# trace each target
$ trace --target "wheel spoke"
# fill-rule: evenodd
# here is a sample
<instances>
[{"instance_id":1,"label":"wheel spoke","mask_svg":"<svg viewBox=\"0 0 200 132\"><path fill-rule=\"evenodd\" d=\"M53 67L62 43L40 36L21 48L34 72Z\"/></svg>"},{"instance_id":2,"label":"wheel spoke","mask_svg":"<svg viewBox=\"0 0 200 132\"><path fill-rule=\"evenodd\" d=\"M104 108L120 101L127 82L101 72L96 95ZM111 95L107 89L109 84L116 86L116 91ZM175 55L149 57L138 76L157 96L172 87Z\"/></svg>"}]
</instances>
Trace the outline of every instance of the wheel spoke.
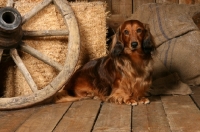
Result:
<instances>
[{"instance_id":1,"label":"wheel spoke","mask_svg":"<svg viewBox=\"0 0 200 132\"><path fill-rule=\"evenodd\" d=\"M33 92L36 92L38 89L36 85L31 76L26 67L19 56L16 49L11 49L10 51L10 55L11 55L14 61L18 67L21 73L22 73L31 89L32 89Z\"/></svg>"},{"instance_id":2,"label":"wheel spoke","mask_svg":"<svg viewBox=\"0 0 200 132\"><path fill-rule=\"evenodd\" d=\"M40 52L33 48L23 43L21 45L21 50L22 50L28 53L38 59L49 65L53 67L59 71L61 71L63 68L60 64L54 61Z\"/></svg>"},{"instance_id":3,"label":"wheel spoke","mask_svg":"<svg viewBox=\"0 0 200 132\"><path fill-rule=\"evenodd\" d=\"M67 30L45 30L43 31L23 31L24 35L24 36L33 37L37 37L52 36L62 36L69 35L69 31Z\"/></svg>"},{"instance_id":4,"label":"wheel spoke","mask_svg":"<svg viewBox=\"0 0 200 132\"><path fill-rule=\"evenodd\" d=\"M0 49L0 61L1 63L1 59L3 54L3 49Z\"/></svg>"},{"instance_id":5,"label":"wheel spoke","mask_svg":"<svg viewBox=\"0 0 200 132\"><path fill-rule=\"evenodd\" d=\"M24 23L37 13L52 2L52 0L43 0L42 3L40 3L37 5L29 12L22 17L22 23Z\"/></svg>"},{"instance_id":6,"label":"wheel spoke","mask_svg":"<svg viewBox=\"0 0 200 132\"><path fill-rule=\"evenodd\" d=\"M12 0L7 0L7 2L6 6L9 7L13 7L14 1Z\"/></svg>"}]
</instances>

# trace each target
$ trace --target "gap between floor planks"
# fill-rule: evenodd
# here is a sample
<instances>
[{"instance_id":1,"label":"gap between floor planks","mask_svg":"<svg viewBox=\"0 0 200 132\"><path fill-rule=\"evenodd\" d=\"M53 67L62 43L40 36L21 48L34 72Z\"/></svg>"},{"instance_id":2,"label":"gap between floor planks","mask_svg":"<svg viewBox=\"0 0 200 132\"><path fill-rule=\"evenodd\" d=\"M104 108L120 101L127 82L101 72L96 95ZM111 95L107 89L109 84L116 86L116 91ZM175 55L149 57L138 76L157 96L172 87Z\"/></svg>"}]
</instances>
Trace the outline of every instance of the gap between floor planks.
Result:
<instances>
[{"instance_id":1,"label":"gap between floor planks","mask_svg":"<svg viewBox=\"0 0 200 132\"><path fill-rule=\"evenodd\" d=\"M200 103L199 100L200 93L199 90L196 90L196 94L191 95L193 99L196 98L194 103L190 96L155 96L151 97L151 104L147 105L132 106L124 105L118 105L110 103L103 103L97 100L85 100L72 103L64 103L47 105L25 109L20 110L6 111L0 111L0 132L11 132L15 131L19 132L23 131L32 132L38 131L36 132L52 132L50 131L59 132L103 132L131 132L129 131L138 132L157 132L161 131L166 132L175 132L179 131L188 132L198 132L200 129L200 125L198 124L200 121L200 112L196 105Z\"/></svg>"}]
</instances>

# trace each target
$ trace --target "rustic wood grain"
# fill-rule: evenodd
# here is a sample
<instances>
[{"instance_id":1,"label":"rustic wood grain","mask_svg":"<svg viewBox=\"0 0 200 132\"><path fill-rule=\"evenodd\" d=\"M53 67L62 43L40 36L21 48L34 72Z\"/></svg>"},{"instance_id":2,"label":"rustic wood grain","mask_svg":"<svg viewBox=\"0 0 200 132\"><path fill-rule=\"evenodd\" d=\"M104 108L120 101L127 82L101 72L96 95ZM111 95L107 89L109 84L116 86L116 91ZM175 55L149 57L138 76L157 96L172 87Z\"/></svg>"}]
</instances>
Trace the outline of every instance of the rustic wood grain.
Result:
<instances>
[{"instance_id":1,"label":"rustic wood grain","mask_svg":"<svg viewBox=\"0 0 200 132\"><path fill-rule=\"evenodd\" d=\"M57 126L54 131L55 132L90 132L92 128L93 124L94 123L100 107L101 102L97 100L81 100L83 101L78 101L73 103L73 104L68 111L63 117L62 119Z\"/></svg>"},{"instance_id":2,"label":"rustic wood grain","mask_svg":"<svg viewBox=\"0 0 200 132\"><path fill-rule=\"evenodd\" d=\"M122 16L126 18L130 16L132 13L132 0L112 0L111 7L112 7L111 9L111 13L112 15L116 15L117 14Z\"/></svg>"},{"instance_id":3,"label":"rustic wood grain","mask_svg":"<svg viewBox=\"0 0 200 132\"><path fill-rule=\"evenodd\" d=\"M27 45L24 43L23 42L20 46L20 48L21 50L26 52L27 53L40 60L49 65L53 67L59 71L62 71L63 67L62 65L57 62L56 62L48 57L37 50L33 48L28 45Z\"/></svg>"},{"instance_id":4,"label":"rustic wood grain","mask_svg":"<svg viewBox=\"0 0 200 132\"><path fill-rule=\"evenodd\" d=\"M191 96L162 96L162 100L163 104L170 126L171 130L174 131L192 132L196 132L200 130L200 124L199 126L200 118L200 112L190 97Z\"/></svg>"},{"instance_id":5,"label":"rustic wood grain","mask_svg":"<svg viewBox=\"0 0 200 132\"><path fill-rule=\"evenodd\" d=\"M193 92L193 95L192 93L191 97L199 109L200 109L200 86L196 86L191 88Z\"/></svg>"},{"instance_id":6,"label":"rustic wood grain","mask_svg":"<svg viewBox=\"0 0 200 132\"><path fill-rule=\"evenodd\" d=\"M191 96L194 101L194 102L200 110L200 95L193 95Z\"/></svg>"},{"instance_id":7,"label":"rustic wood grain","mask_svg":"<svg viewBox=\"0 0 200 132\"><path fill-rule=\"evenodd\" d=\"M25 122L27 118L28 118L35 112L37 112L37 108L30 108L21 110L9 111L0 111L0 131L3 132L14 132L19 126Z\"/></svg>"},{"instance_id":8,"label":"rustic wood grain","mask_svg":"<svg viewBox=\"0 0 200 132\"><path fill-rule=\"evenodd\" d=\"M166 114L162 104L161 100L159 96L155 96L151 98L150 97L151 102L150 105L147 105L147 111L149 126L149 131L152 132L162 132L160 131L167 132L171 132L170 127L168 121L166 117Z\"/></svg>"},{"instance_id":9,"label":"rustic wood grain","mask_svg":"<svg viewBox=\"0 0 200 132\"><path fill-rule=\"evenodd\" d=\"M127 105L119 105L111 103L104 103L102 107L99 115L96 122L94 127L93 132L130 132L131 128L131 106Z\"/></svg>"},{"instance_id":10,"label":"rustic wood grain","mask_svg":"<svg viewBox=\"0 0 200 132\"><path fill-rule=\"evenodd\" d=\"M148 121L147 106L145 105L137 105L139 106L134 106L132 112L132 132L149 132L149 125Z\"/></svg>"},{"instance_id":11,"label":"rustic wood grain","mask_svg":"<svg viewBox=\"0 0 200 132\"><path fill-rule=\"evenodd\" d=\"M11 49L10 52L10 54L13 59L15 63L18 67L20 71L23 75L26 81L30 87L33 92L36 92L38 90L37 86L34 81L26 67L22 61L19 55L18 54L16 49Z\"/></svg>"},{"instance_id":12,"label":"rustic wood grain","mask_svg":"<svg viewBox=\"0 0 200 132\"><path fill-rule=\"evenodd\" d=\"M23 24L31 18L41 10L52 2L52 0L44 0L36 6L30 11L22 17L22 24Z\"/></svg>"},{"instance_id":13,"label":"rustic wood grain","mask_svg":"<svg viewBox=\"0 0 200 132\"><path fill-rule=\"evenodd\" d=\"M191 87L191 89L193 93L192 95L200 95L200 86L193 86L195 87Z\"/></svg>"},{"instance_id":14,"label":"rustic wood grain","mask_svg":"<svg viewBox=\"0 0 200 132\"><path fill-rule=\"evenodd\" d=\"M68 50L65 61L65 63L62 70L49 84L42 89L35 92L33 94L15 97L9 98L0 98L0 110L17 109L31 106L45 101L54 95L66 82L73 72L75 68L76 64L78 60L80 49L80 36L77 22L74 14L69 4L66 0L53 0L54 3L62 15L65 23L68 28L70 33L69 32ZM45 2L52 2L48 0L49 1L42 1ZM45 7L44 5L41 7ZM38 8L40 7L35 6Z\"/></svg>"},{"instance_id":15,"label":"rustic wood grain","mask_svg":"<svg viewBox=\"0 0 200 132\"><path fill-rule=\"evenodd\" d=\"M23 35L25 36L32 37L38 37L53 36L62 36L69 35L69 31L67 30L43 30L41 31L23 31Z\"/></svg>"},{"instance_id":16,"label":"rustic wood grain","mask_svg":"<svg viewBox=\"0 0 200 132\"><path fill-rule=\"evenodd\" d=\"M156 0L156 3L179 3L179 0Z\"/></svg>"},{"instance_id":17,"label":"rustic wood grain","mask_svg":"<svg viewBox=\"0 0 200 132\"><path fill-rule=\"evenodd\" d=\"M179 4L195 4L195 0L179 0Z\"/></svg>"},{"instance_id":18,"label":"rustic wood grain","mask_svg":"<svg viewBox=\"0 0 200 132\"><path fill-rule=\"evenodd\" d=\"M141 105L135 106L133 107L132 122L132 131L135 132L158 132L162 131L165 132L169 132L171 131L169 125L169 124L166 117L164 109L161 102L160 97L150 97L151 103L147 105Z\"/></svg>"},{"instance_id":19,"label":"rustic wood grain","mask_svg":"<svg viewBox=\"0 0 200 132\"><path fill-rule=\"evenodd\" d=\"M67 103L56 104L43 106L38 109L38 111L37 111L28 118L16 131L17 132L49 132L53 130L59 121L68 109L70 107L71 103L69 102Z\"/></svg>"},{"instance_id":20,"label":"rustic wood grain","mask_svg":"<svg viewBox=\"0 0 200 132\"><path fill-rule=\"evenodd\" d=\"M137 8L143 4L151 3L155 3L157 1L153 0L134 0L133 3L133 7L134 13L137 9Z\"/></svg>"}]
</instances>

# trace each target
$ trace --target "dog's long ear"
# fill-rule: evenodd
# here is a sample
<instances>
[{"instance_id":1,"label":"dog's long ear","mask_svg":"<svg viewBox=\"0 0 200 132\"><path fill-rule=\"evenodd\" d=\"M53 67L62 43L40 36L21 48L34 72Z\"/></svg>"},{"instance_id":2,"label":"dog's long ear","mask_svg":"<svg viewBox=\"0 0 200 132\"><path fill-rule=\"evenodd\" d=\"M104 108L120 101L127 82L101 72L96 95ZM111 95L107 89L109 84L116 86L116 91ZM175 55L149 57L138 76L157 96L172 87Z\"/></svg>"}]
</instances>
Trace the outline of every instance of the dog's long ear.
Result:
<instances>
[{"instance_id":1,"label":"dog's long ear","mask_svg":"<svg viewBox=\"0 0 200 132\"><path fill-rule=\"evenodd\" d=\"M122 27L119 27L116 32L114 36L113 37L112 42L112 46L111 44L110 50L109 50L112 57L116 57L120 55L122 52L124 48L124 44L122 43L120 39L121 35L120 28Z\"/></svg>"},{"instance_id":2,"label":"dog's long ear","mask_svg":"<svg viewBox=\"0 0 200 132\"><path fill-rule=\"evenodd\" d=\"M144 24L145 30L145 35L142 45L143 50L145 54L149 54L153 51L155 50L155 44L152 36L150 32L150 29L148 24Z\"/></svg>"}]
</instances>

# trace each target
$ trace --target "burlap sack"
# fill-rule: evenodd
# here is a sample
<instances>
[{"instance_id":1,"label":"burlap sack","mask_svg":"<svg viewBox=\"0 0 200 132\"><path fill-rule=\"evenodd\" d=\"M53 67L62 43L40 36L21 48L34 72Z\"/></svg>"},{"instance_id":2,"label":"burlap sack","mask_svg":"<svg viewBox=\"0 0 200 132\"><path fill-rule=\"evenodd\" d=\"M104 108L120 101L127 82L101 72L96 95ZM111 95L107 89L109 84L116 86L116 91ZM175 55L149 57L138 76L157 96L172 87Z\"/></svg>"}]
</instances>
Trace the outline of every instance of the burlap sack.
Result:
<instances>
[{"instance_id":1,"label":"burlap sack","mask_svg":"<svg viewBox=\"0 0 200 132\"><path fill-rule=\"evenodd\" d=\"M147 4L140 7L129 19L136 19L141 21L150 25L150 29L155 41L157 48L158 53L154 57L155 62L154 63L154 77L153 88L151 92L153 94L189 94L192 92L188 85L200 85L200 56L199 52L200 48L200 31L197 26L194 22L192 18L196 13L200 12L200 5L188 5L166 4ZM178 74L173 77L176 73ZM157 83L160 81L161 83Z\"/></svg>"}]
</instances>

